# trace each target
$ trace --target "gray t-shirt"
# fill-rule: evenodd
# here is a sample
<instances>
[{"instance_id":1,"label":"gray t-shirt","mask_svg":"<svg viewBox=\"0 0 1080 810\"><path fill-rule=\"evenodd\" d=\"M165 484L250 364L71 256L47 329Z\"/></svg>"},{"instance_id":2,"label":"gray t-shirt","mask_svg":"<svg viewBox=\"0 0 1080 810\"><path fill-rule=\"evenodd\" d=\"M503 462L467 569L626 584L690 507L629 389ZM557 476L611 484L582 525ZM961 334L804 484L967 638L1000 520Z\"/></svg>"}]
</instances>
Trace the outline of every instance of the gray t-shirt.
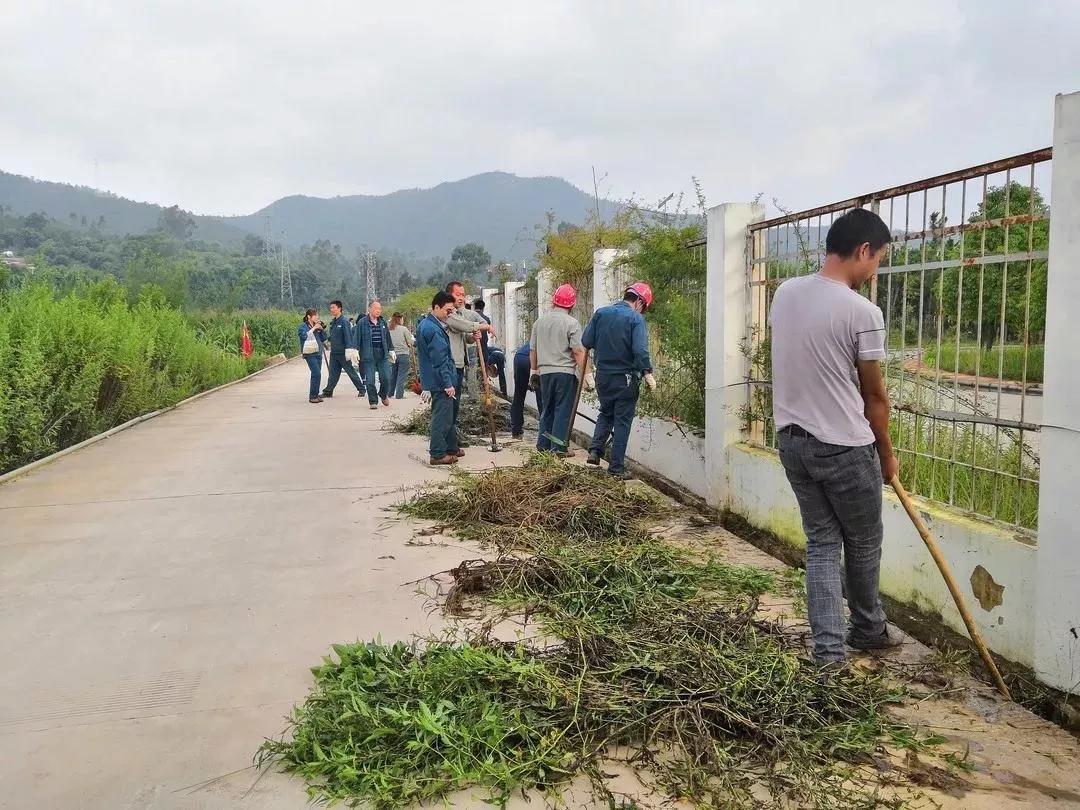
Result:
<instances>
[{"instance_id":1,"label":"gray t-shirt","mask_svg":"<svg viewBox=\"0 0 1080 810\"><path fill-rule=\"evenodd\" d=\"M846 446L864 446L874 442L874 435L865 416L856 364L858 360L885 360L885 324L880 308L842 283L815 274L784 281L776 290L770 313L774 419L777 431L789 425L797 425L824 442Z\"/></svg>"},{"instance_id":2,"label":"gray t-shirt","mask_svg":"<svg viewBox=\"0 0 1080 810\"><path fill-rule=\"evenodd\" d=\"M579 322L564 310L556 308L545 313L534 323L530 340L531 346L537 353L538 370L541 375L552 373L575 373L576 367L573 357L573 349L583 349L581 341L582 328Z\"/></svg>"}]
</instances>

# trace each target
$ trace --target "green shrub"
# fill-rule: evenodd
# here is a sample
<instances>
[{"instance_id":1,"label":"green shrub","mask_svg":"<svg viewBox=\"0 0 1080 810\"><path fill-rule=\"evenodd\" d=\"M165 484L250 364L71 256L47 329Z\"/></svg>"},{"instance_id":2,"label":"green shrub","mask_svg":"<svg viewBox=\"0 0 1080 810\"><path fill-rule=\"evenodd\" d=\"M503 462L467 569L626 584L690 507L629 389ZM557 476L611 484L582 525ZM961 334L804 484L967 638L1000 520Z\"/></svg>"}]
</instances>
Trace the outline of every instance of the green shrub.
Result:
<instances>
[{"instance_id":1,"label":"green shrub","mask_svg":"<svg viewBox=\"0 0 1080 810\"><path fill-rule=\"evenodd\" d=\"M257 336L264 325L255 312L247 314L257 351L250 359L239 356L239 326L229 349L202 341L191 321L181 311L161 306L157 296L145 295L133 306L127 303L124 290L111 278L58 298L48 286L28 284L0 297L0 472L10 470L85 439L142 414L171 405L195 393L241 377L260 367L266 354L275 354L284 347L284 337L276 341Z\"/></svg>"},{"instance_id":2,"label":"green shrub","mask_svg":"<svg viewBox=\"0 0 1080 810\"><path fill-rule=\"evenodd\" d=\"M270 356L282 353L289 357L298 354L300 347L296 330L303 318L302 311L292 312L284 310L240 310L232 312L210 311L193 312L188 315L200 340L228 352L239 352L243 324L247 322L255 353ZM324 316L324 322L330 319Z\"/></svg>"}]
</instances>

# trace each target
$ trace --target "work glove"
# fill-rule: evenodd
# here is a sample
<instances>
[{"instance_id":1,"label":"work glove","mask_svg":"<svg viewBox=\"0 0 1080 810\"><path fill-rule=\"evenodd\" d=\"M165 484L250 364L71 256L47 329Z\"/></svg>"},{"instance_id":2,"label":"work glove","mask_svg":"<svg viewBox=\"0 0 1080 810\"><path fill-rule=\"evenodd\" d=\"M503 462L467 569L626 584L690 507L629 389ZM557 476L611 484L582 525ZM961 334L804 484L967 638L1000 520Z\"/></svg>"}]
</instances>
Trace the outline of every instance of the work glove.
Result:
<instances>
[{"instance_id":1,"label":"work glove","mask_svg":"<svg viewBox=\"0 0 1080 810\"><path fill-rule=\"evenodd\" d=\"M595 377L594 373L590 371L585 374L583 382L584 388L587 391L595 391Z\"/></svg>"},{"instance_id":2,"label":"work glove","mask_svg":"<svg viewBox=\"0 0 1080 810\"><path fill-rule=\"evenodd\" d=\"M396 364L397 357L395 351L391 350L388 354L390 364Z\"/></svg>"},{"instance_id":3,"label":"work glove","mask_svg":"<svg viewBox=\"0 0 1080 810\"><path fill-rule=\"evenodd\" d=\"M533 372L530 376L528 387L530 391L537 392L540 390L540 376L538 372Z\"/></svg>"},{"instance_id":4,"label":"work glove","mask_svg":"<svg viewBox=\"0 0 1080 810\"><path fill-rule=\"evenodd\" d=\"M420 398L421 402L425 404L429 404L431 400L432 396L431 392L427 390L421 391Z\"/></svg>"},{"instance_id":5,"label":"work glove","mask_svg":"<svg viewBox=\"0 0 1080 810\"><path fill-rule=\"evenodd\" d=\"M657 382L652 372L648 372L643 376L644 381L648 388L650 392L655 391L657 386Z\"/></svg>"},{"instance_id":6,"label":"work glove","mask_svg":"<svg viewBox=\"0 0 1080 810\"><path fill-rule=\"evenodd\" d=\"M359 365L359 353L357 349L347 348L345 352L346 361L356 367Z\"/></svg>"}]
</instances>

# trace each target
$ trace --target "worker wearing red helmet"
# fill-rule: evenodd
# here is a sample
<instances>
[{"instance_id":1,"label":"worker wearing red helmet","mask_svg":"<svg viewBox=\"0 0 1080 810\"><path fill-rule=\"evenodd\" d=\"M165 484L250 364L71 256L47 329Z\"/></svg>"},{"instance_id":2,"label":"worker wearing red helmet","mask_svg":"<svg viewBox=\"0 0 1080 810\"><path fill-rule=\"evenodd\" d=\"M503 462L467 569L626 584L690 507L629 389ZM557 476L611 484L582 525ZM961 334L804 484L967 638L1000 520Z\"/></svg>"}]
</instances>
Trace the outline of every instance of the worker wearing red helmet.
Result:
<instances>
[{"instance_id":1,"label":"worker wearing red helmet","mask_svg":"<svg viewBox=\"0 0 1080 810\"><path fill-rule=\"evenodd\" d=\"M653 302L653 292L647 283L637 282L626 289L623 300L615 304L597 309L585 330L581 341L585 347L593 350L595 374L585 382L589 388L593 383L601 403L587 462L599 466L604 447L610 436L612 441L609 459L609 472L619 478L630 477L625 468L625 453L643 379L651 391L656 386L648 345L647 328L643 314Z\"/></svg>"},{"instance_id":2,"label":"worker wearing red helmet","mask_svg":"<svg viewBox=\"0 0 1080 810\"><path fill-rule=\"evenodd\" d=\"M533 326L530 341L531 387L537 394L540 410L537 449L541 451L554 451L564 458L573 454L568 445L568 430L576 396L579 368L583 368L585 360L581 325L570 313L577 301L576 290L569 284L563 284L556 289L552 298L552 309L540 316Z\"/></svg>"}]
</instances>

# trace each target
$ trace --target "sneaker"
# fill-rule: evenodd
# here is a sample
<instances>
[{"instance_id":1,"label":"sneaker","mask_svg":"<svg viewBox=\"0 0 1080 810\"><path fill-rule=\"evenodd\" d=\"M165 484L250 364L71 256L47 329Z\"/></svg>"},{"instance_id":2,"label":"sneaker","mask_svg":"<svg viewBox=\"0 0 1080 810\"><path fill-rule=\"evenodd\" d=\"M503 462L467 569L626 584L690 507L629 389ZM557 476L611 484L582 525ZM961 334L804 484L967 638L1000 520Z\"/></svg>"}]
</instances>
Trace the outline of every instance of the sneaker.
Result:
<instances>
[{"instance_id":1,"label":"sneaker","mask_svg":"<svg viewBox=\"0 0 1080 810\"><path fill-rule=\"evenodd\" d=\"M431 466L448 465L456 464L458 461L457 457L452 455L447 455L442 457L431 457L429 461Z\"/></svg>"},{"instance_id":2,"label":"sneaker","mask_svg":"<svg viewBox=\"0 0 1080 810\"><path fill-rule=\"evenodd\" d=\"M827 685L850 678L855 674L850 662L846 660L838 660L819 663L815 662L815 666L817 671L817 677L822 684Z\"/></svg>"},{"instance_id":3,"label":"sneaker","mask_svg":"<svg viewBox=\"0 0 1080 810\"><path fill-rule=\"evenodd\" d=\"M557 457L562 459L571 458L575 456L575 450L566 450L564 451L560 451L556 453Z\"/></svg>"},{"instance_id":4,"label":"sneaker","mask_svg":"<svg viewBox=\"0 0 1080 810\"><path fill-rule=\"evenodd\" d=\"M365 397L367 393L363 390L358 390L357 394L358 398Z\"/></svg>"},{"instance_id":5,"label":"sneaker","mask_svg":"<svg viewBox=\"0 0 1080 810\"><path fill-rule=\"evenodd\" d=\"M887 623L885 629L879 637L868 639L856 636L853 631L849 631L845 640L847 645L857 650L880 650L897 648L904 644L904 635L899 629Z\"/></svg>"},{"instance_id":6,"label":"sneaker","mask_svg":"<svg viewBox=\"0 0 1080 810\"><path fill-rule=\"evenodd\" d=\"M333 392L326 390L324 390L321 395L324 398L332 398L333 396Z\"/></svg>"},{"instance_id":7,"label":"sneaker","mask_svg":"<svg viewBox=\"0 0 1080 810\"><path fill-rule=\"evenodd\" d=\"M617 479L625 481L627 480L631 480L633 477L627 470L613 471L609 470L609 474Z\"/></svg>"},{"instance_id":8,"label":"sneaker","mask_svg":"<svg viewBox=\"0 0 1080 810\"><path fill-rule=\"evenodd\" d=\"M317 397L309 397L309 403L316 404L320 403L324 400L320 397L316 396Z\"/></svg>"},{"instance_id":9,"label":"sneaker","mask_svg":"<svg viewBox=\"0 0 1080 810\"><path fill-rule=\"evenodd\" d=\"M372 410L376 410L378 409L378 405L376 404L370 404L369 408Z\"/></svg>"},{"instance_id":10,"label":"sneaker","mask_svg":"<svg viewBox=\"0 0 1080 810\"><path fill-rule=\"evenodd\" d=\"M585 463L589 465L595 466L599 466L601 462L601 457L598 453L590 452L587 458Z\"/></svg>"},{"instance_id":11,"label":"sneaker","mask_svg":"<svg viewBox=\"0 0 1080 810\"><path fill-rule=\"evenodd\" d=\"M523 433L521 432L514 432L510 435L513 439L517 439L519 440L523 438Z\"/></svg>"}]
</instances>

